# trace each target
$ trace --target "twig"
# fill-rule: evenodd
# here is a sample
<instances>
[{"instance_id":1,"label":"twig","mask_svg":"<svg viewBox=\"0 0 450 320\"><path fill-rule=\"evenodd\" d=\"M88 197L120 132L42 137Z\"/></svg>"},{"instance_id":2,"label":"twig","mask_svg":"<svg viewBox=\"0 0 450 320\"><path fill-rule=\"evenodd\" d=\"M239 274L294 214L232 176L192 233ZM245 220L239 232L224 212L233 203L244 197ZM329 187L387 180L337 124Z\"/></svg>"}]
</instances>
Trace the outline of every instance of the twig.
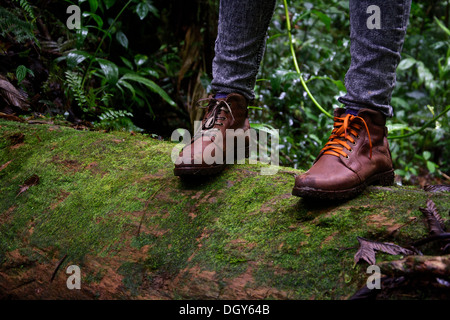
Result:
<instances>
[{"instance_id":1,"label":"twig","mask_svg":"<svg viewBox=\"0 0 450 320\"><path fill-rule=\"evenodd\" d=\"M402 139L419 133L429 126L439 118L445 114L449 111L450 111L450 105L448 105L442 112L427 122L420 128L419 129L414 131L407 134L394 136L388 136L388 139Z\"/></svg>"},{"instance_id":2,"label":"twig","mask_svg":"<svg viewBox=\"0 0 450 320\"><path fill-rule=\"evenodd\" d=\"M444 173L440 171L439 171L442 176L446 179L450 181L450 176L449 176Z\"/></svg>"},{"instance_id":3,"label":"twig","mask_svg":"<svg viewBox=\"0 0 450 320\"><path fill-rule=\"evenodd\" d=\"M441 240L450 239L450 233L440 233L442 234L433 235L423 239L417 241L412 244L413 247L418 246L434 241Z\"/></svg>"},{"instance_id":4,"label":"twig","mask_svg":"<svg viewBox=\"0 0 450 320\"><path fill-rule=\"evenodd\" d=\"M303 76L298 64L292 38L292 32L291 28L289 12L289 8L286 0L284 0L284 4L286 17L286 26L288 33L288 35L289 45L295 69L299 77L301 83L304 89L309 97L319 110L323 113L328 117L332 119L333 119L333 115L329 113L319 104L315 98L311 93L306 83L303 78Z\"/></svg>"},{"instance_id":5,"label":"twig","mask_svg":"<svg viewBox=\"0 0 450 320\"><path fill-rule=\"evenodd\" d=\"M398 227L389 233L387 237L389 238L391 236L400 229L411 224L412 223L417 221L417 218L416 217L412 217L414 218L404 224Z\"/></svg>"},{"instance_id":6,"label":"twig","mask_svg":"<svg viewBox=\"0 0 450 320\"><path fill-rule=\"evenodd\" d=\"M57 265L54 271L53 272L52 276L50 280L51 283L53 281L55 277L57 272L64 261L66 259L67 255L66 253L60 260Z\"/></svg>"}]
</instances>

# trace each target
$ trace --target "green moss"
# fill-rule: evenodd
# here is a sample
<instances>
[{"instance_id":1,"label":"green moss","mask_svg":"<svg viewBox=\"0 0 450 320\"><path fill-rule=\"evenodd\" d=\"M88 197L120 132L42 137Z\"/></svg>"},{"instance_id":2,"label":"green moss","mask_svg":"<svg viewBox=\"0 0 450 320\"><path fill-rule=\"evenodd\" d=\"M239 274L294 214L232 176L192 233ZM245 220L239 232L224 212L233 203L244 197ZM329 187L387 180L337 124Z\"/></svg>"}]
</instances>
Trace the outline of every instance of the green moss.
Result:
<instances>
[{"instance_id":1,"label":"green moss","mask_svg":"<svg viewBox=\"0 0 450 320\"><path fill-rule=\"evenodd\" d=\"M449 210L448 194L428 194L416 188L396 187L371 187L354 200L340 203L311 203L291 195L294 178L300 171L284 167L276 175L266 176L258 174L263 165L242 164L229 167L219 176L185 181L173 176L170 155L175 144L120 132L106 133L76 130L60 126L30 125L0 121L0 166L11 161L0 173L0 267L10 252L20 248L22 255L44 264L67 254L67 262L83 264L97 258L116 267L124 286L132 296L140 295L159 274L171 279L191 268L199 267L212 272L219 288L223 289L235 278L250 272L251 281L245 285L252 289L259 286L273 288L293 299L343 299L355 292L367 279L363 265L354 266L353 257L357 249L357 236L403 244L428 234L419 207L425 206L427 198L432 198L443 213ZM40 183L17 196L21 185L32 173L40 176ZM108 275L103 269L87 274L86 285L97 282ZM26 135L23 144L15 147L7 137L19 133ZM179 276L179 287L189 287L190 276ZM173 298L184 296L179 292L173 291ZM383 260L392 257L380 256Z\"/></svg>"}]
</instances>

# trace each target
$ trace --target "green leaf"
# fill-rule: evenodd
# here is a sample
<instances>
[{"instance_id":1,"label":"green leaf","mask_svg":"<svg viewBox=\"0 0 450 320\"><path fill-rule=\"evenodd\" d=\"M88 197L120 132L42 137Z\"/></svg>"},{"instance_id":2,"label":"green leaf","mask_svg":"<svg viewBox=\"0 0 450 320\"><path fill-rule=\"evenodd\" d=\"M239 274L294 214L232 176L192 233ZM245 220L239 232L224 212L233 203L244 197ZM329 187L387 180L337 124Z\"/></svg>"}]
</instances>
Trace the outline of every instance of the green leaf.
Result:
<instances>
[{"instance_id":1,"label":"green leaf","mask_svg":"<svg viewBox=\"0 0 450 320\"><path fill-rule=\"evenodd\" d=\"M98 5L99 5L97 0L89 0L89 3L91 12L96 12L97 8L98 10Z\"/></svg>"},{"instance_id":2,"label":"green leaf","mask_svg":"<svg viewBox=\"0 0 450 320\"><path fill-rule=\"evenodd\" d=\"M134 59L134 61L136 65L136 66L140 67L141 66L148 60L148 56L141 54L137 54Z\"/></svg>"},{"instance_id":3,"label":"green leaf","mask_svg":"<svg viewBox=\"0 0 450 320\"><path fill-rule=\"evenodd\" d=\"M298 22L303 20L311 14L311 11L306 11L306 12L300 15L296 14L294 16L292 21L292 25L294 25L298 23Z\"/></svg>"},{"instance_id":4,"label":"green leaf","mask_svg":"<svg viewBox=\"0 0 450 320\"><path fill-rule=\"evenodd\" d=\"M430 173L434 173L436 168L436 166L433 162L429 161L427 161L427 167Z\"/></svg>"},{"instance_id":5,"label":"green leaf","mask_svg":"<svg viewBox=\"0 0 450 320\"><path fill-rule=\"evenodd\" d=\"M142 20L147 16L149 12L149 8L147 4L142 2L141 2L137 5L136 10L136 12L141 20Z\"/></svg>"},{"instance_id":6,"label":"green leaf","mask_svg":"<svg viewBox=\"0 0 450 320\"><path fill-rule=\"evenodd\" d=\"M322 144L322 142L318 136L314 134L313 135L312 133L307 136L309 137L313 140L317 142L318 144Z\"/></svg>"},{"instance_id":7,"label":"green leaf","mask_svg":"<svg viewBox=\"0 0 450 320\"><path fill-rule=\"evenodd\" d=\"M90 58L91 56L90 54L84 51L80 50L74 50L76 51L72 51L67 54L67 65L71 68L75 67L76 66L82 62L87 58Z\"/></svg>"},{"instance_id":8,"label":"green leaf","mask_svg":"<svg viewBox=\"0 0 450 320\"><path fill-rule=\"evenodd\" d=\"M136 92L134 88L130 83L126 81L121 78L120 80L119 78L118 84L122 85L128 89L132 93L133 97L133 99L136 95Z\"/></svg>"},{"instance_id":9,"label":"green leaf","mask_svg":"<svg viewBox=\"0 0 450 320\"><path fill-rule=\"evenodd\" d=\"M439 27L449 36L450 36L450 29L447 28L440 20L435 17L434 18Z\"/></svg>"},{"instance_id":10,"label":"green leaf","mask_svg":"<svg viewBox=\"0 0 450 320\"><path fill-rule=\"evenodd\" d=\"M433 74L431 72L425 65L423 62L419 61L417 64L417 71L419 79L419 84L424 83L427 89L428 89L433 92L436 88L436 84L434 80Z\"/></svg>"},{"instance_id":11,"label":"green leaf","mask_svg":"<svg viewBox=\"0 0 450 320\"><path fill-rule=\"evenodd\" d=\"M417 70L420 81L426 83L432 80L433 80L433 75L430 71L424 64L423 62L419 61L417 66Z\"/></svg>"},{"instance_id":12,"label":"green leaf","mask_svg":"<svg viewBox=\"0 0 450 320\"><path fill-rule=\"evenodd\" d=\"M271 36L267 39L267 43L269 43L273 40L281 36L285 36L285 34L281 33L279 33Z\"/></svg>"},{"instance_id":13,"label":"green leaf","mask_svg":"<svg viewBox=\"0 0 450 320\"><path fill-rule=\"evenodd\" d=\"M89 31L87 27L82 26L81 28L76 31L77 44L77 48L81 48L83 43L85 40L89 32Z\"/></svg>"},{"instance_id":14,"label":"green leaf","mask_svg":"<svg viewBox=\"0 0 450 320\"><path fill-rule=\"evenodd\" d=\"M319 19L321 21L325 24L327 30L330 30L331 22L331 18L327 15L322 12L321 12L317 10L312 10L311 12L316 15Z\"/></svg>"},{"instance_id":15,"label":"green leaf","mask_svg":"<svg viewBox=\"0 0 450 320\"><path fill-rule=\"evenodd\" d=\"M401 107L407 110L408 110L410 105L409 104L407 101L399 97L392 97L391 104L392 106L397 107Z\"/></svg>"},{"instance_id":16,"label":"green leaf","mask_svg":"<svg viewBox=\"0 0 450 320\"><path fill-rule=\"evenodd\" d=\"M431 153L428 151L424 151L423 154L423 156L425 160L429 160L431 156Z\"/></svg>"},{"instance_id":17,"label":"green leaf","mask_svg":"<svg viewBox=\"0 0 450 320\"><path fill-rule=\"evenodd\" d=\"M395 124L389 124L387 125L388 131L389 132L403 130L411 130L408 125L404 124L400 124L399 123Z\"/></svg>"},{"instance_id":18,"label":"green leaf","mask_svg":"<svg viewBox=\"0 0 450 320\"><path fill-rule=\"evenodd\" d=\"M148 79L138 75L131 73L126 73L120 78L123 80L128 80L135 81L144 85L154 92L158 94L167 102L172 106L176 107L177 105L176 104L163 89L154 82Z\"/></svg>"},{"instance_id":19,"label":"green leaf","mask_svg":"<svg viewBox=\"0 0 450 320\"><path fill-rule=\"evenodd\" d=\"M125 48L128 48L128 39L125 34L121 31L118 31L116 34L116 38L119 43Z\"/></svg>"},{"instance_id":20,"label":"green leaf","mask_svg":"<svg viewBox=\"0 0 450 320\"><path fill-rule=\"evenodd\" d=\"M344 84L341 80L335 80L329 77L325 76L312 76L306 81L307 83L313 80L326 80L330 81L341 91L346 92L346 88Z\"/></svg>"},{"instance_id":21,"label":"green leaf","mask_svg":"<svg viewBox=\"0 0 450 320\"><path fill-rule=\"evenodd\" d=\"M148 1L147 3L147 7L148 5L149 10L154 16L159 18L159 13L157 8L149 3Z\"/></svg>"},{"instance_id":22,"label":"green leaf","mask_svg":"<svg viewBox=\"0 0 450 320\"><path fill-rule=\"evenodd\" d=\"M445 57L441 57L438 61L439 77L440 80L442 80L445 78L446 74L450 69L450 57L444 58Z\"/></svg>"},{"instance_id":23,"label":"green leaf","mask_svg":"<svg viewBox=\"0 0 450 320\"><path fill-rule=\"evenodd\" d=\"M101 17L96 14L95 14L91 12L83 12L82 16L86 18L87 17L91 17L97 24L99 28L102 28L103 24L103 21Z\"/></svg>"},{"instance_id":24,"label":"green leaf","mask_svg":"<svg viewBox=\"0 0 450 320\"><path fill-rule=\"evenodd\" d=\"M121 59L124 64L131 70L133 70L133 66L131 62L127 59L124 57L120 56Z\"/></svg>"},{"instance_id":25,"label":"green leaf","mask_svg":"<svg viewBox=\"0 0 450 320\"><path fill-rule=\"evenodd\" d=\"M114 85L117 83L119 75L119 71L118 66L114 63L110 61L103 59L98 59L97 57L96 61L99 63L102 70L109 84Z\"/></svg>"},{"instance_id":26,"label":"green leaf","mask_svg":"<svg viewBox=\"0 0 450 320\"><path fill-rule=\"evenodd\" d=\"M114 4L116 1L117 0L104 0L104 2L106 6L107 9L111 8Z\"/></svg>"},{"instance_id":27,"label":"green leaf","mask_svg":"<svg viewBox=\"0 0 450 320\"><path fill-rule=\"evenodd\" d=\"M255 106L248 106L248 109L263 110L264 110L264 108Z\"/></svg>"},{"instance_id":28,"label":"green leaf","mask_svg":"<svg viewBox=\"0 0 450 320\"><path fill-rule=\"evenodd\" d=\"M156 78L159 78L159 75L157 71L153 69L149 68L144 68L140 70L140 73L144 75L148 75Z\"/></svg>"},{"instance_id":29,"label":"green leaf","mask_svg":"<svg viewBox=\"0 0 450 320\"><path fill-rule=\"evenodd\" d=\"M415 59L411 58L406 58L402 60L401 60L398 66L398 69L401 70L406 70L413 66L417 61Z\"/></svg>"},{"instance_id":30,"label":"green leaf","mask_svg":"<svg viewBox=\"0 0 450 320\"><path fill-rule=\"evenodd\" d=\"M251 123L251 128L262 131L266 132L274 136L278 136L279 135L278 130L269 124L262 123Z\"/></svg>"},{"instance_id":31,"label":"green leaf","mask_svg":"<svg viewBox=\"0 0 450 320\"><path fill-rule=\"evenodd\" d=\"M23 65L19 65L16 70L16 77L18 81L18 83L20 83L25 79L27 72L27 68Z\"/></svg>"}]
</instances>

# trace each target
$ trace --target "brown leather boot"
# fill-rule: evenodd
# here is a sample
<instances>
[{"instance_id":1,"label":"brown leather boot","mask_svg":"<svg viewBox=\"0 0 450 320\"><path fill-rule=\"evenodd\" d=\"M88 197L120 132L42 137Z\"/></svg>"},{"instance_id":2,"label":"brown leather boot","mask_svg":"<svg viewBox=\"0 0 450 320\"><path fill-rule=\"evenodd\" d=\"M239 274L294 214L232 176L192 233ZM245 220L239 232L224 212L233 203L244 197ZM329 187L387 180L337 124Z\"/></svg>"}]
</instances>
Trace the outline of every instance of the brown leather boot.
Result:
<instances>
[{"instance_id":1,"label":"brown leather boot","mask_svg":"<svg viewBox=\"0 0 450 320\"><path fill-rule=\"evenodd\" d=\"M207 111L202 121L201 127L193 137L190 144L184 147L179 156L175 164L174 173L177 176L192 175L206 175L220 173L225 167L225 165L248 156L249 136L245 134L250 127L248 116L248 102L246 98L239 94L233 93L222 99L218 99L210 98ZM227 129L239 130L235 132L245 133L242 137L244 142L238 140L235 136L232 141L228 141L228 147L233 142L232 149L227 151Z\"/></svg>"},{"instance_id":2,"label":"brown leather boot","mask_svg":"<svg viewBox=\"0 0 450 320\"><path fill-rule=\"evenodd\" d=\"M361 109L356 116L344 113L345 109L335 109L334 128L329 139L312 166L307 172L296 177L292 195L308 198L333 199L349 199L359 194L370 184L392 185L394 178L394 171L387 138L387 130L385 126L386 118L380 112L369 109Z\"/></svg>"}]
</instances>

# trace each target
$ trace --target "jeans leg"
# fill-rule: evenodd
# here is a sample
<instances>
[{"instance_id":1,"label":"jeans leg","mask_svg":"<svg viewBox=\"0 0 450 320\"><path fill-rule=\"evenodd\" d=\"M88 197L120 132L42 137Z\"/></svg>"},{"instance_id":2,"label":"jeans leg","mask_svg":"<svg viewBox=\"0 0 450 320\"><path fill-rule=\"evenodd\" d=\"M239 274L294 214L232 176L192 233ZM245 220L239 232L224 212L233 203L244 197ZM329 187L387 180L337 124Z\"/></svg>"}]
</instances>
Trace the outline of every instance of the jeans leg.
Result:
<instances>
[{"instance_id":1,"label":"jeans leg","mask_svg":"<svg viewBox=\"0 0 450 320\"><path fill-rule=\"evenodd\" d=\"M411 4L411 0L350 0L350 40L351 64L345 78L347 94L337 99L347 107L353 109L368 108L378 110L390 118L393 114L393 109L390 103L396 80L396 69L401 58L401 52L408 22Z\"/></svg>"},{"instance_id":2,"label":"jeans leg","mask_svg":"<svg viewBox=\"0 0 450 320\"><path fill-rule=\"evenodd\" d=\"M215 45L215 56L213 60L213 73L212 88L215 92L228 93L240 93L250 100L254 99L254 88L261 61L264 53L268 27L274 12L276 0L262 0L258 1L252 0L220 0L218 33Z\"/></svg>"}]
</instances>

